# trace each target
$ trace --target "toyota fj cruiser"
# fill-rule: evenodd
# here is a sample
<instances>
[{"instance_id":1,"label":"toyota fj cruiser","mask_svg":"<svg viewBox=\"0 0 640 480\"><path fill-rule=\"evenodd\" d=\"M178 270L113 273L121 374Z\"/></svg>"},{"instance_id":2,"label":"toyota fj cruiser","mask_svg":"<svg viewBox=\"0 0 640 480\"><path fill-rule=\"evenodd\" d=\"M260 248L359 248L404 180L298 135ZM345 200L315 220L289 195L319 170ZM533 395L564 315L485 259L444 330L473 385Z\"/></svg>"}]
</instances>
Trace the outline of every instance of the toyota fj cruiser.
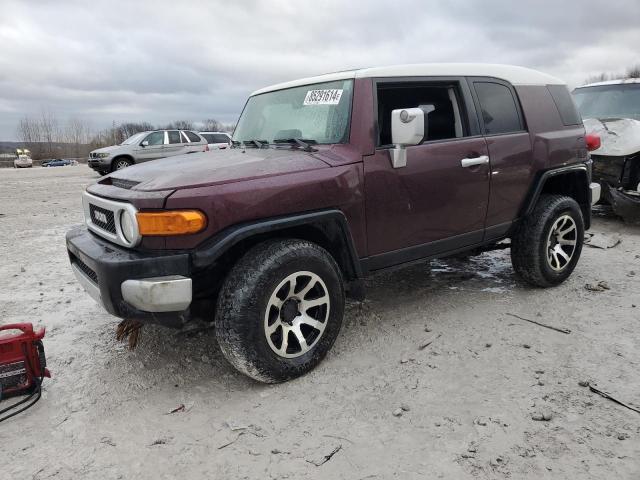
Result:
<instances>
[{"instance_id":1,"label":"toyota fj cruiser","mask_svg":"<svg viewBox=\"0 0 640 480\"><path fill-rule=\"evenodd\" d=\"M545 74L514 66L461 64L429 64L372 68L331 74L270 86L250 95L234 133L232 149L165 159L114 172L88 187L83 196L86 224L67 233L67 246L72 268L83 287L114 316L179 327L196 317L214 322L217 341L227 359L239 370L259 381L281 382L303 374L318 364L334 343L341 327L346 295L362 298L362 278L369 273L415 261L494 248L496 243L509 238L513 268L522 279L538 288L558 285L570 275L578 262L593 202L599 199L600 185L591 183L591 166L584 127L564 82Z\"/></svg>"}]
</instances>

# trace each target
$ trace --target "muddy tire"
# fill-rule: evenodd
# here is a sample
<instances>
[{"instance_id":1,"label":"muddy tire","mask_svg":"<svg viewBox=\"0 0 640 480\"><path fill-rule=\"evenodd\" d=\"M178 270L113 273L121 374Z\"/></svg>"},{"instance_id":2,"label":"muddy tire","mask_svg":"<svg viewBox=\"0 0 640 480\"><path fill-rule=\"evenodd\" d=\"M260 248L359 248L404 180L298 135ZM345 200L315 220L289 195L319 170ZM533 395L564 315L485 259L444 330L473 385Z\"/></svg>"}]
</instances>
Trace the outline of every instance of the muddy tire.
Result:
<instances>
[{"instance_id":1,"label":"muddy tire","mask_svg":"<svg viewBox=\"0 0 640 480\"><path fill-rule=\"evenodd\" d=\"M584 238L584 223L581 209L575 200L569 197L560 195L542 195L532 213L521 222L511 239L511 258L513 267L517 275L530 284L539 287L550 287L560 284L571 275L580 257Z\"/></svg>"},{"instance_id":2,"label":"muddy tire","mask_svg":"<svg viewBox=\"0 0 640 480\"><path fill-rule=\"evenodd\" d=\"M291 239L278 239L260 244L248 251L233 267L224 282L217 303L215 321L216 338L225 357L239 371L261 382L272 383L282 382L303 375L317 366L331 348L341 328L345 299L342 275L336 262L326 250L311 242Z\"/></svg>"}]
</instances>

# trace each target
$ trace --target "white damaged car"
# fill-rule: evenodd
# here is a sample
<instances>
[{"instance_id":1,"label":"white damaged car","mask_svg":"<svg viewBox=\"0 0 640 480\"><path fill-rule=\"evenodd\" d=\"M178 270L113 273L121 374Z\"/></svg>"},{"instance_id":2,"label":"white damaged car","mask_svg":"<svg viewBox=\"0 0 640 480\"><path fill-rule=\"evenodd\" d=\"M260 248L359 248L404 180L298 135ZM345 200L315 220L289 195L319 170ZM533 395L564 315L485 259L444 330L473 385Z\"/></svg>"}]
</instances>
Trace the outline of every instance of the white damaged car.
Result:
<instances>
[{"instance_id":1,"label":"white damaged car","mask_svg":"<svg viewBox=\"0 0 640 480\"><path fill-rule=\"evenodd\" d=\"M611 204L615 213L630 222L640 222L640 79L625 79L591 84L574 89L573 96L583 119L587 134L592 133L598 135L601 141L600 147L592 152L594 181L600 182L602 187L602 198Z\"/></svg>"}]
</instances>

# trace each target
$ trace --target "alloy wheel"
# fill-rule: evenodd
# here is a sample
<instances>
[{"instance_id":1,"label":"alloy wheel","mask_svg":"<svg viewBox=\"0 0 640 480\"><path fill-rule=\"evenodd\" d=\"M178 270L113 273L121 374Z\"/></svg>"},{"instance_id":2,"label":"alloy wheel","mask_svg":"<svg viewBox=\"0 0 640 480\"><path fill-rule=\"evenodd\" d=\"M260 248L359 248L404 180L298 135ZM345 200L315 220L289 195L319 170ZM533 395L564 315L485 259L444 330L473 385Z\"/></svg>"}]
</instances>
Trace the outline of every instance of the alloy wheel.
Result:
<instances>
[{"instance_id":1,"label":"alloy wheel","mask_svg":"<svg viewBox=\"0 0 640 480\"><path fill-rule=\"evenodd\" d=\"M546 245L547 249L547 260L551 269L557 272L564 270L570 262L576 249L577 233L577 227L575 222L571 216L566 214L559 217L553 224L549 232Z\"/></svg>"},{"instance_id":2,"label":"alloy wheel","mask_svg":"<svg viewBox=\"0 0 640 480\"><path fill-rule=\"evenodd\" d=\"M287 276L274 290L267 304L264 320L264 330L267 341L271 349L279 356L285 358L293 358L301 356L311 350L321 338L329 319L330 301L329 293L325 283L317 274L307 271L300 271Z\"/></svg>"}]
</instances>

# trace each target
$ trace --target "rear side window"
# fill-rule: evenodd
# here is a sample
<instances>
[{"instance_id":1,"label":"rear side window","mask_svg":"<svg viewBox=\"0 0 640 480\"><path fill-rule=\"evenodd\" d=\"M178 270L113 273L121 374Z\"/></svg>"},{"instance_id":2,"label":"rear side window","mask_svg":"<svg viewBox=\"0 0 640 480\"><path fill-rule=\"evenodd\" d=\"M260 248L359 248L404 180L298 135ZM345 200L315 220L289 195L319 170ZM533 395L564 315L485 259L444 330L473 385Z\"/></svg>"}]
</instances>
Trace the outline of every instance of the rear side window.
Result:
<instances>
[{"instance_id":1,"label":"rear side window","mask_svg":"<svg viewBox=\"0 0 640 480\"><path fill-rule=\"evenodd\" d=\"M172 144L176 144L183 143L179 131L168 131L169 143Z\"/></svg>"},{"instance_id":2,"label":"rear side window","mask_svg":"<svg viewBox=\"0 0 640 480\"><path fill-rule=\"evenodd\" d=\"M566 86L562 85L548 85L547 88L552 97L560 115L562 122L565 126L578 125L582 123L581 118L578 113L574 102Z\"/></svg>"},{"instance_id":3,"label":"rear side window","mask_svg":"<svg viewBox=\"0 0 640 480\"><path fill-rule=\"evenodd\" d=\"M185 133L190 141L191 142L200 142L201 140L199 136L193 132L189 131L185 131L182 133Z\"/></svg>"},{"instance_id":4,"label":"rear side window","mask_svg":"<svg viewBox=\"0 0 640 480\"><path fill-rule=\"evenodd\" d=\"M474 82L475 89L480 106L484 128L484 134L489 135L502 134L523 131L523 123L520 117L515 99L510 88L503 84L490 82Z\"/></svg>"},{"instance_id":5,"label":"rear side window","mask_svg":"<svg viewBox=\"0 0 640 480\"><path fill-rule=\"evenodd\" d=\"M222 134L202 134L202 136L206 139L208 143L229 143L230 139L226 135Z\"/></svg>"}]
</instances>

